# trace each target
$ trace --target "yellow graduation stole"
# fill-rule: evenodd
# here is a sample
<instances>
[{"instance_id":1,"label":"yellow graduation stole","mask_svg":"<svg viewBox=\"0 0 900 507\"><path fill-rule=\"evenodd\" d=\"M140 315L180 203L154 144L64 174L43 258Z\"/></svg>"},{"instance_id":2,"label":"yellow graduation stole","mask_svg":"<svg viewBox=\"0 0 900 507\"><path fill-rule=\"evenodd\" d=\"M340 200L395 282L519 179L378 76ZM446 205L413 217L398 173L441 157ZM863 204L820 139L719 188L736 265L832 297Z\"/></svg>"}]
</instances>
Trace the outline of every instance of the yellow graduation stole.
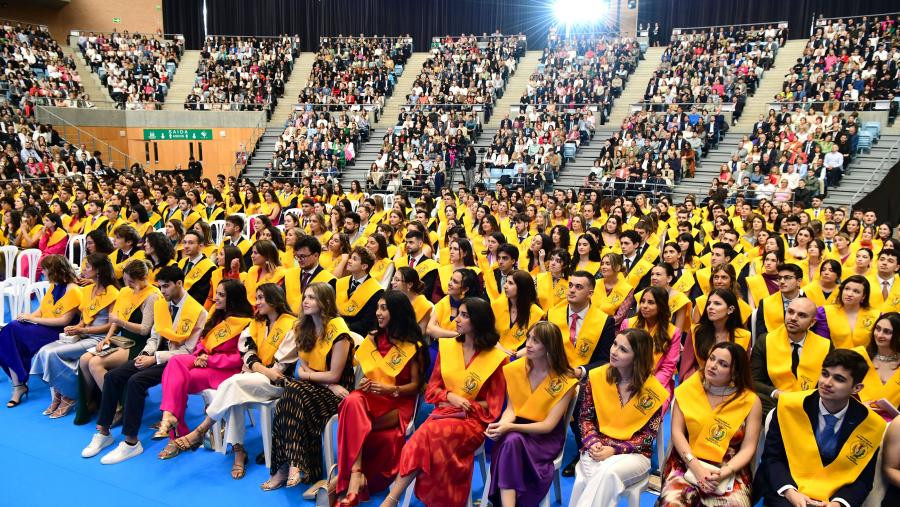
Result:
<instances>
[{"instance_id":1,"label":"yellow graduation stole","mask_svg":"<svg viewBox=\"0 0 900 507\"><path fill-rule=\"evenodd\" d=\"M529 315L528 323L526 327L520 327L517 323L511 325L510 320L509 301L506 295L504 294L492 301L491 305L495 318L495 330L499 333L500 337L499 344L507 350L512 351L518 350L526 340L528 329L543 317L543 312L539 306L532 304Z\"/></svg>"},{"instance_id":2,"label":"yellow graduation stole","mask_svg":"<svg viewBox=\"0 0 900 507\"><path fill-rule=\"evenodd\" d=\"M56 245L68 238L68 233L62 228L57 228L50 236L47 243L48 248Z\"/></svg>"},{"instance_id":3,"label":"yellow graduation stole","mask_svg":"<svg viewBox=\"0 0 900 507\"><path fill-rule=\"evenodd\" d=\"M672 288L684 294L688 294L693 287L695 283L692 271L689 268L685 267L682 272L682 275L675 282L672 286Z\"/></svg>"},{"instance_id":4,"label":"yellow graduation stole","mask_svg":"<svg viewBox=\"0 0 900 507\"><path fill-rule=\"evenodd\" d=\"M277 283L283 279L285 275L285 270L283 267L279 266L273 271L269 273L261 279L259 277L259 267L254 265L248 271L244 284L246 289L248 301L253 305L255 305L256 299L256 290L258 286L267 283Z\"/></svg>"},{"instance_id":5,"label":"yellow graduation stole","mask_svg":"<svg viewBox=\"0 0 900 507\"><path fill-rule=\"evenodd\" d=\"M873 457L880 446L885 431L886 423L880 415L867 408L868 415L851 433L834 460L827 466L823 466L815 436L809 417L803 406L804 399L812 393L807 392L786 393L779 396L776 414L783 436L785 450L792 479L796 482L799 491L815 500L828 501L839 488L854 482ZM849 403L860 403L851 398Z\"/></svg>"},{"instance_id":6,"label":"yellow graduation stole","mask_svg":"<svg viewBox=\"0 0 900 507\"><path fill-rule=\"evenodd\" d=\"M796 378L791 371L792 348L784 324L766 334L766 347L767 353L766 362L767 370L774 386L781 391L793 392L811 389L816 386L824 359L829 351L831 341L812 332L808 332L801 352Z\"/></svg>"},{"instance_id":7,"label":"yellow graduation stole","mask_svg":"<svg viewBox=\"0 0 900 507\"><path fill-rule=\"evenodd\" d=\"M761 275L755 275L746 278L746 282L750 293L752 296L754 301L758 302L765 298L773 294L771 294L765 281Z\"/></svg>"},{"instance_id":8,"label":"yellow graduation stole","mask_svg":"<svg viewBox=\"0 0 900 507\"><path fill-rule=\"evenodd\" d=\"M587 261L580 267L575 270L581 270L589 272L591 275L596 276L600 269L600 262L596 261Z\"/></svg>"},{"instance_id":9,"label":"yellow graduation stole","mask_svg":"<svg viewBox=\"0 0 900 507\"><path fill-rule=\"evenodd\" d=\"M614 315L618 309L623 303L628 295L636 285L631 283L624 277L620 274L616 283L608 295L606 292L603 280L597 280L597 284L591 302L592 306L596 304L603 312L609 315Z\"/></svg>"},{"instance_id":10,"label":"yellow graduation stole","mask_svg":"<svg viewBox=\"0 0 900 507\"><path fill-rule=\"evenodd\" d=\"M603 434L618 440L628 440L648 422L656 412L660 410L669 397L667 390L652 373L644 383L639 393L635 393L623 407L618 403L619 395L616 384L607 382L607 372L610 366L606 364L590 371L589 378L599 431Z\"/></svg>"},{"instance_id":11,"label":"yellow graduation stole","mask_svg":"<svg viewBox=\"0 0 900 507\"><path fill-rule=\"evenodd\" d=\"M730 441L746 419L758 397L752 389L747 389L740 393L736 393L734 398L720 404L714 408L710 406L700 375L693 375L675 389L675 398L684 417L692 452L696 457L712 463L720 463L728 449Z\"/></svg>"},{"instance_id":12,"label":"yellow graduation stole","mask_svg":"<svg viewBox=\"0 0 900 507\"><path fill-rule=\"evenodd\" d=\"M362 370L366 378L382 384L392 386L396 385L396 378L403 370L407 364L416 354L417 348L416 343L402 342L393 345L386 355L382 356L376 345L374 338L370 334L358 348L355 354L355 358Z\"/></svg>"},{"instance_id":13,"label":"yellow graduation stole","mask_svg":"<svg viewBox=\"0 0 900 507\"><path fill-rule=\"evenodd\" d=\"M645 254L636 264L626 276L626 279L632 287L636 287L644 276L649 273L653 266L653 263L647 259L648 256L646 252ZM650 252L649 248L647 252Z\"/></svg>"},{"instance_id":14,"label":"yellow graduation stole","mask_svg":"<svg viewBox=\"0 0 900 507\"><path fill-rule=\"evenodd\" d=\"M272 327L268 327L268 319L262 320L254 320L250 323L249 328L251 337L256 345L257 351L257 355L262 362L264 366L269 367L273 364L275 355L279 347L286 336L292 329L297 318L290 314L285 313L278 316Z\"/></svg>"},{"instance_id":15,"label":"yellow graduation stole","mask_svg":"<svg viewBox=\"0 0 900 507\"><path fill-rule=\"evenodd\" d=\"M446 338L438 340L441 365L441 376L448 390L471 401L476 398L482 386L507 358L507 353L496 347L478 352L467 367L465 363L464 352L462 343L453 338Z\"/></svg>"},{"instance_id":16,"label":"yellow graduation stole","mask_svg":"<svg viewBox=\"0 0 900 507\"><path fill-rule=\"evenodd\" d=\"M74 309L76 309L81 305L82 291L80 288L67 290L61 298L54 303L52 292L56 285L52 283L42 299L38 310L40 317L47 318L56 318Z\"/></svg>"},{"instance_id":17,"label":"yellow graduation stole","mask_svg":"<svg viewBox=\"0 0 900 507\"><path fill-rule=\"evenodd\" d=\"M865 358L869 368L863 382L864 386L859 395L859 399L864 403L885 399L889 401L895 408L900 406L900 368L896 369L887 382L883 383L865 347L860 346L853 349Z\"/></svg>"},{"instance_id":18,"label":"yellow graduation stole","mask_svg":"<svg viewBox=\"0 0 900 507\"><path fill-rule=\"evenodd\" d=\"M805 295L815 303L817 307L820 307L832 304L837 301L838 287L836 286L829 296L826 298L821 286L817 281L813 281L801 289ZM872 301L871 297L875 294L870 294L870 305ZM874 303L872 306L875 307Z\"/></svg>"},{"instance_id":19,"label":"yellow graduation stole","mask_svg":"<svg viewBox=\"0 0 900 507\"><path fill-rule=\"evenodd\" d=\"M349 334L350 330L342 317L335 317L326 324L323 337L318 340L311 351L307 351L299 350L298 355L306 364L310 368L318 372L323 372L327 370L327 357L331 350L336 339L345 334Z\"/></svg>"},{"instance_id":20,"label":"yellow graduation stole","mask_svg":"<svg viewBox=\"0 0 900 507\"><path fill-rule=\"evenodd\" d=\"M279 252L279 258L282 266L286 269L290 269L298 266L294 253L291 247L287 247L288 250Z\"/></svg>"},{"instance_id":21,"label":"yellow graduation stole","mask_svg":"<svg viewBox=\"0 0 900 507\"><path fill-rule=\"evenodd\" d=\"M212 328L201 340L204 346L208 351L212 351L220 345L236 337L246 329L250 323L252 318L238 317L233 316L225 319Z\"/></svg>"},{"instance_id":22,"label":"yellow graduation stole","mask_svg":"<svg viewBox=\"0 0 900 507\"><path fill-rule=\"evenodd\" d=\"M72 234L80 234L85 224L85 218L78 218L69 216L63 219L65 229Z\"/></svg>"},{"instance_id":23,"label":"yellow graduation stole","mask_svg":"<svg viewBox=\"0 0 900 507\"><path fill-rule=\"evenodd\" d=\"M286 269L284 277L284 287L288 304L293 312L299 314L301 304L303 296L301 286L302 268L298 267ZM307 286L313 283L330 283L335 277L323 267L308 283Z\"/></svg>"},{"instance_id":24,"label":"yellow graduation stole","mask_svg":"<svg viewBox=\"0 0 900 507\"><path fill-rule=\"evenodd\" d=\"M753 310L743 299L739 297L738 300L739 311L740 311L741 322L744 323L751 317ZM694 300L697 309L700 314L704 313L709 294L703 294Z\"/></svg>"},{"instance_id":25,"label":"yellow graduation stole","mask_svg":"<svg viewBox=\"0 0 900 507\"><path fill-rule=\"evenodd\" d=\"M412 304L415 313L416 321L421 322L428 312L432 310L435 306L423 295L418 295L413 299Z\"/></svg>"},{"instance_id":26,"label":"yellow graduation stole","mask_svg":"<svg viewBox=\"0 0 900 507\"><path fill-rule=\"evenodd\" d=\"M104 288L104 293L92 296L95 285L94 283L82 288L82 295L80 309L82 316L82 320L86 325L90 325L98 313L115 302L119 294L119 290L115 287L111 285Z\"/></svg>"},{"instance_id":27,"label":"yellow graduation stole","mask_svg":"<svg viewBox=\"0 0 900 507\"><path fill-rule=\"evenodd\" d=\"M434 315L436 316L438 325L443 329L455 332L455 324L451 314L450 296L444 296L438 303L434 305Z\"/></svg>"},{"instance_id":28,"label":"yellow graduation stole","mask_svg":"<svg viewBox=\"0 0 900 507\"><path fill-rule=\"evenodd\" d=\"M826 305L824 308L828 325L831 335L831 340L836 348L850 348L868 345L871 338L871 332L880 314L879 310L873 306L867 309L860 308L858 312L855 327L851 329L844 309L836 305Z\"/></svg>"},{"instance_id":29,"label":"yellow graduation stole","mask_svg":"<svg viewBox=\"0 0 900 507\"><path fill-rule=\"evenodd\" d=\"M175 343L182 343L189 338L201 314L204 309L202 305L195 300L188 294L181 309L177 323L172 322L172 317L169 311L169 304L163 297L157 298L154 303L154 328L158 334L169 341Z\"/></svg>"},{"instance_id":30,"label":"yellow graduation stole","mask_svg":"<svg viewBox=\"0 0 900 507\"><path fill-rule=\"evenodd\" d=\"M764 320L767 330L772 330L784 324L784 312L783 299L780 291L763 298L764 304Z\"/></svg>"},{"instance_id":31,"label":"yellow graduation stole","mask_svg":"<svg viewBox=\"0 0 900 507\"><path fill-rule=\"evenodd\" d=\"M560 304L548 312L546 319L559 327L563 338L563 346L571 367L583 366L588 363L599 341L605 324L609 316L601 310L591 305L588 310L584 320L581 324L575 345L572 344L569 332L570 325L568 317L568 304L564 305Z\"/></svg>"},{"instance_id":32,"label":"yellow graduation stole","mask_svg":"<svg viewBox=\"0 0 900 507\"><path fill-rule=\"evenodd\" d=\"M380 281L384 276L388 269L391 264L391 259L386 257L380 260L376 261L370 269L369 276L376 279Z\"/></svg>"},{"instance_id":33,"label":"yellow graduation stole","mask_svg":"<svg viewBox=\"0 0 900 507\"><path fill-rule=\"evenodd\" d=\"M566 301L566 294L568 287L568 279L562 278L554 282L552 276L549 272L537 274L536 281L536 287L541 308L547 310L556 306L561 303ZM485 279L487 285L487 277Z\"/></svg>"},{"instance_id":34,"label":"yellow graduation stole","mask_svg":"<svg viewBox=\"0 0 900 507\"><path fill-rule=\"evenodd\" d=\"M122 321L128 322L131 316L136 309L140 307L151 294L161 295L158 288L149 284L138 292L134 292L133 288L127 287L120 289L113 311ZM168 315L168 306L165 311Z\"/></svg>"},{"instance_id":35,"label":"yellow graduation stole","mask_svg":"<svg viewBox=\"0 0 900 507\"><path fill-rule=\"evenodd\" d=\"M880 309L882 313L896 312L900 310L900 277L895 275L893 284L886 301L882 294L882 286L877 274L869 277L870 289L869 303L871 307Z\"/></svg>"},{"instance_id":36,"label":"yellow graduation stole","mask_svg":"<svg viewBox=\"0 0 900 507\"><path fill-rule=\"evenodd\" d=\"M489 301L493 301L502 295L503 291L503 287L499 287L495 276L495 272L498 268L496 264L494 266L482 269L484 282L484 287Z\"/></svg>"},{"instance_id":37,"label":"yellow graduation stole","mask_svg":"<svg viewBox=\"0 0 900 507\"><path fill-rule=\"evenodd\" d=\"M211 270L216 269L216 266L208 258L204 257L202 259L192 266L189 272L184 275L184 288L189 289ZM188 260L187 258L183 258L178 264L180 268L184 268ZM254 286L253 296L255 301L255 288Z\"/></svg>"},{"instance_id":38,"label":"yellow graduation stole","mask_svg":"<svg viewBox=\"0 0 900 507\"><path fill-rule=\"evenodd\" d=\"M336 300L339 313L343 316L348 316L352 317L356 315L376 293L382 290L380 283L370 276L360 285L356 289L350 297L346 296L352 276L348 275L337 280L336 287Z\"/></svg>"},{"instance_id":39,"label":"yellow graduation stole","mask_svg":"<svg viewBox=\"0 0 900 507\"><path fill-rule=\"evenodd\" d=\"M564 374L559 376L549 373L533 391L531 390L526 360L518 360L506 364L503 368L503 373L506 380L507 393L516 416L537 422L545 420L550 412L578 382L573 376Z\"/></svg>"}]
</instances>

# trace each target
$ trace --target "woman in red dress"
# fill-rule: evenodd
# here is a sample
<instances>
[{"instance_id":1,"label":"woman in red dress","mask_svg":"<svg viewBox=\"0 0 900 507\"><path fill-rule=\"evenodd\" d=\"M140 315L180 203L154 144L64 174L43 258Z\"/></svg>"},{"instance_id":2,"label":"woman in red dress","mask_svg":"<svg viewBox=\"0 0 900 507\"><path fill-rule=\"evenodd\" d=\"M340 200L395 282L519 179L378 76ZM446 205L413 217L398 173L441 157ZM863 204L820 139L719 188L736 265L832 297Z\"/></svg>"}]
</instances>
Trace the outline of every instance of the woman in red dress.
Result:
<instances>
[{"instance_id":1,"label":"woman in red dress","mask_svg":"<svg viewBox=\"0 0 900 507\"><path fill-rule=\"evenodd\" d=\"M425 505L462 506L467 503L472 477L474 452L484 443L486 427L500 416L504 404L506 387L502 367L507 361L506 353L495 346L499 340L490 304L479 298L466 298L461 305L455 321L460 337L439 339L439 351L424 399L435 406L434 411L403 447L398 468L398 477L381 507L393 507L411 482L416 479L415 494Z\"/></svg>"},{"instance_id":2,"label":"woman in red dress","mask_svg":"<svg viewBox=\"0 0 900 507\"><path fill-rule=\"evenodd\" d=\"M357 388L340 405L338 428L338 471L336 491L340 495L346 493L338 505L355 505L360 501L366 501L370 491L384 490L396 476L399 457L405 441L405 429L414 415L417 395L423 385L429 356L409 298L399 290L385 292L378 302L376 310L378 329L369 334L357 350L356 358L364 374Z\"/></svg>"}]
</instances>

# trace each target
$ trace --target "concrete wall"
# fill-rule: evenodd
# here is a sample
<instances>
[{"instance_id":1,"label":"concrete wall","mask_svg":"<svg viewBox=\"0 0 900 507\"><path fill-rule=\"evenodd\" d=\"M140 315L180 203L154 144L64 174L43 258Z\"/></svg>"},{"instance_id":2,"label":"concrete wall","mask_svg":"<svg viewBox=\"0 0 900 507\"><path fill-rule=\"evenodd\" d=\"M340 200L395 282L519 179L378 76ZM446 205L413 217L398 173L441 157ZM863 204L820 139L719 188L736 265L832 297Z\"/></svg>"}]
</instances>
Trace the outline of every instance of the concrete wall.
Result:
<instances>
[{"instance_id":1,"label":"concrete wall","mask_svg":"<svg viewBox=\"0 0 900 507\"><path fill-rule=\"evenodd\" d=\"M70 30L80 30L110 32L114 30L144 33L155 33L163 29L162 0L74 0L60 8L52 8L34 4L26 0L14 0L0 3L0 18L16 20L47 25L54 37L60 44L64 44ZM120 18L119 24L114 22L114 18Z\"/></svg>"},{"instance_id":2,"label":"concrete wall","mask_svg":"<svg viewBox=\"0 0 900 507\"><path fill-rule=\"evenodd\" d=\"M171 170L180 167L185 170L191 153L204 164L204 177L213 177L218 174L231 175L238 152L253 146L265 127L265 112L238 112L134 111L41 107L37 109L36 115L39 122L53 124L63 138L76 145L85 144L88 149L100 151L103 159L119 169L137 163L151 170ZM212 129L213 139L201 141L174 141L168 140L144 141L144 128Z\"/></svg>"}]
</instances>

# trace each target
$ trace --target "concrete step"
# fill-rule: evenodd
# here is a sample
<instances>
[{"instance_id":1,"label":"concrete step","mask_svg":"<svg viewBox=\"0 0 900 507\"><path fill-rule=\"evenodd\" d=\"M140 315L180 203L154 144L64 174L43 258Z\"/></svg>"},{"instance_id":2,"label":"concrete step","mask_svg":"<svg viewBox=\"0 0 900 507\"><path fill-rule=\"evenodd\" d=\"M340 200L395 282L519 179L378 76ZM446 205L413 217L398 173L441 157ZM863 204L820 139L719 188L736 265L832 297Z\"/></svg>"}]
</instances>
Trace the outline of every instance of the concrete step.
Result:
<instances>
[{"instance_id":1,"label":"concrete step","mask_svg":"<svg viewBox=\"0 0 900 507\"><path fill-rule=\"evenodd\" d=\"M199 64L201 57L201 52L198 50L186 50L182 56L178 66L180 72L176 72L168 91L164 105L164 109L177 110L183 110L185 100L193 88L199 68Z\"/></svg>"},{"instance_id":2,"label":"concrete step","mask_svg":"<svg viewBox=\"0 0 900 507\"><path fill-rule=\"evenodd\" d=\"M74 45L61 45L62 53L73 59L82 86L85 92L97 108L107 108L112 109L114 105L109 95L108 91L101 83L98 76L94 73L86 62L80 50L77 45L77 38Z\"/></svg>"},{"instance_id":3,"label":"concrete step","mask_svg":"<svg viewBox=\"0 0 900 507\"><path fill-rule=\"evenodd\" d=\"M796 62L797 58L801 57L807 43L806 39L788 40L785 45L779 49L772 67L764 73L759 85L752 99L747 102L740 118L733 130L743 132L749 132L754 122L756 122L760 114L765 114L768 109L767 105L781 89L785 76Z\"/></svg>"},{"instance_id":4,"label":"concrete step","mask_svg":"<svg viewBox=\"0 0 900 507\"><path fill-rule=\"evenodd\" d=\"M420 74L422 70L423 65L430 55L428 52L414 52L407 60L402 75L398 77L392 96L387 99L378 121L371 126L378 129L391 127L396 124L402 106L408 103L407 97L411 92L413 85Z\"/></svg>"},{"instance_id":5,"label":"concrete step","mask_svg":"<svg viewBox=\"0 0 900 507\"><path fill-rule=\"evenodd\" d=\"M493 127L499 127L501 120L507 116L511 105L520 103L522 95L524 94L531 77L536 71L540 63L543 51L537 50L535 51L527 51L524 57L519 60L515 73L510 78L503 95L497 102L494 109L494 113L488 124Z\"/></svg>"},{"instance_id":6,"label":"concrete step","mask_svg":"<svg viewBox=\"0 0 900 507\"><path fill-rule=\"evenodd\" d=\"M285 88L284 97L279 102L272 114L269 125L283 125L293 112L298 97L307 84L315 59L316 52L302 52L294 62L294 66L291 74L285 84Z\"/></svg>"},{"instance_id":7,"label":"concrete step","mask_svg":"<svg viewBox=\"0 0 900 507\"><path fill-rule=\"evenodd\" d=\"M639 61L636 71L628 79L622 94L616 101L611 112L608 124L618 126L631 112L630 105L642 101L649 81L661 62L661 57L666 48L662 46L648 48L643 55L643 60Z\"/></svg>"}]
</instances>

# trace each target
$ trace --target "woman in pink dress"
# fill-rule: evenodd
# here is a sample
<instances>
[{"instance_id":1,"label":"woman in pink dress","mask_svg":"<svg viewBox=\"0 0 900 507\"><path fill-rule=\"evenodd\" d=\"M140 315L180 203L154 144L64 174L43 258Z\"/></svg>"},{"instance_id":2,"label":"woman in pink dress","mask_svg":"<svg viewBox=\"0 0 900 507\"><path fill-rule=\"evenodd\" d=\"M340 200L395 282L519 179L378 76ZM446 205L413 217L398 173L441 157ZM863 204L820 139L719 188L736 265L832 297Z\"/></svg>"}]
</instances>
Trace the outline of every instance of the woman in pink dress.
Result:
<instances>
[{"instance_id":1,"label":"woman in pink dress","mask_svg":"<svg viewBox=\"0 0 900 507\"><path fill-rule=\"evenodd\" d=\"M50 213L43 218L43 229L38 244L38 248L41 252L36 273L36 279L40 279L41 273L40 261L50 255L60 255L65 256L68 239L68 234L65 229L61 218L58 214Z\"/></svg>"}]
</instances>

